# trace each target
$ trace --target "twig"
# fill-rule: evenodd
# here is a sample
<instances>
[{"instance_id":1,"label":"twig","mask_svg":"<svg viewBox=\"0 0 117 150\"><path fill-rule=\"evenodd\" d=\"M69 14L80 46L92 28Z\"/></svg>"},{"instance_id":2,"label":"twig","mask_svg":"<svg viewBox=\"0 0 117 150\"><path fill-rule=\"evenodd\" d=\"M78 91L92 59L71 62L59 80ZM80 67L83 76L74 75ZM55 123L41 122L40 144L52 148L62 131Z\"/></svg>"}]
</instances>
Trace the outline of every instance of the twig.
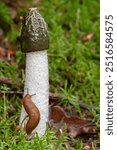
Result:
<instances>
[{"instance_id":1,"label":"twig","mask_svg":"<svg viewBox=\"0 0 117 150\"><path fill-rule=\"evenodd\" d=\"M49 95L49 100L53 102L60 100L62 100L66 97L59 94L53 93L50 92ZM5 94L12 94L10 95L14 94L23 95L23 92L21 91L5 91ZM81 101L78 102L78 103L80 107L84 109L88 109L88 105L85 103ZM96 109L95 108L93 105L89 107L92 109ZM4 91L0 90L0 94L4 94Z\"/></svg>"},{"instance_id":2,"label":"twig","mask_svg":"<svg viewBox=\"0 0 117 150\"><path fill-rule=\"evenodd\" d=\"M5 94L3 93L8 94L17 94L22 95L23 93L24 92L16 91L4 91L0 90L0 94Z\"/></svg>"}]
</instances>

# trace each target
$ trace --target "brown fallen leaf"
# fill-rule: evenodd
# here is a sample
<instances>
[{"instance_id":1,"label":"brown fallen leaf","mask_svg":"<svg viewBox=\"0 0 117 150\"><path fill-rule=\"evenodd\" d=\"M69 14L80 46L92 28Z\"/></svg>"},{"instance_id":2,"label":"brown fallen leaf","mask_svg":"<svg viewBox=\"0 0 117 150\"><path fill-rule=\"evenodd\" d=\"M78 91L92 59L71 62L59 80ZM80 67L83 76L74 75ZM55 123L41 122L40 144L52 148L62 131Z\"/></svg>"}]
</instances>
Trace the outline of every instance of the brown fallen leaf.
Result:
<instances>
[{"instance_id":1,"label":"brown fallen leaf","mask_svg":"<svg viewBox=\"0 0 117 150\"><path fill-rule=\"evenodd\" d=\"M88 134L90 133L91 134L97 133L98 130L96 126L94 125L90 126L84 127L81 129L83 129L83 133L85 134L89 133Z\"/></svg>"},{"instance_id":2,"label":"brown fallen leaf","mask_svg":"<svg viewBox=\"0 0 117 150\"><path fill-rule=\"evenodd\" d=\"M83 42L86 42L90 40L94 37L95 33L96 32L92 32L90 33L83 38Z\"/></svg>"},{"instance_id":3,"label":"brown fallen leaf","mask_svg":"<svg viewBox=\"0 0 117 150\"><path fill-rule=\"evenodd\" d=\"M90 123L89 120L85 120L80 118L77 116L72 116L70 117L70 116L64 119L66 123L71 125L72 124L77 125L75 126L79 126L85 124Z\"/></svg>"},{"instance_id":4,"label":"brown fallen leaf","mask_svg":"<svg viewBox=\"0 0 117 150\"><path fill-rule=\"evenodd\" d=\"M70 137L74 137L74 138L80 135L88 134L92 134L97 133L98 129L97 131L97 127L92 125L93 126L89 126L87 123L87 125L83 125L86 127L81 126L77 127L79 126L75 126L73 125L68 127L68 134Z\"/></svg>"},{"instance_id":5,"label":"brown fallen leaf","mask_svg":"<svg viewBox=\"0 0 117 150\"><path fill-rule=\"evenodd\" d=\"M8 59L6 57L2 56L0 56L0 60L1 62L5 62L9 63Z\"/></svg>"},{"instance_id":6,"label":"brown fallen leaf","mask_svg":"<svg viewBox=\"0 0 117 150\"><path fill-rule=\"evenodd\" d=\"M65 123L70 124L78 125L82 124L89 123L89 121L82 119L77 116L71 116L67 115L67 114L62 107L55 105L57 106L53 106L51 109L51 113L50 118L54 120L54 122L58 122L63 119L65 122Z\"/></svg>"},{"instance_id":7,"label":"brown fallen leaf","mask_svg":"<svg viewBox=\"0 0 117 150\"><path fill-rule=\"evenodd\" d=\"M12 61L12 60L16 53L16 51L12 49L8 49L7 52L7 57L8 61Z\"/></svg>"},{"instance_id":8,"label":"brown fallen leaf","mask_svg":"<svg viewBox=\"0 0 117 150\"><path fill-rule=\"evenodd\" d=\"M64 96L63 96L59 94L51 93L50 91L49 96L49 100L52 101L60 100L64 99Z\"/></svg>"},{"instance_id":9,"label":"brown fallen leaf","mask_svg":"<svg viewBox=\"0 0 117 150\"><path fill-rule=\"evenodd\" d=\"M0 78L0 83L6 84L10 85L14 83L13 82L11 79L3 77Z\"/></svg>"},{"instance_id":10,"label":"brown fallen leaf","mask_svg":"<svg viewBox=\"0 0 117 150\"><path fill-rule=\"evenodd\" d=\"M77 128L73 126L69 126L68 129L68 136L73 137L73 138L77 137L78 133L81 133L81 129L78 130Z\"/></svg>"},{"instance_id":11,"label":"brown fallen leaf","mask_svg":"<svg viewBox=\"0 0 117 150\"><path fill-rule=\"evenodd\" d=\"M7 54L6 49L5 49L1 47L0 48L0 55L2 56L6 56Z\"/></svg>"},{"instance_id":12,"label":"brown fallen leaf","mask_svg":"<svg viewBox=\"0 0 117 150\"><path fill-rule=\"evenodd\" d=\"M61 120L63 121L62 123L67 124L68 130L68 135L72 137L75 137L79 135L88 134L93 134L98 132L96 131L98 131L96 126L91 122L89 122L89 120L82 119L77 116L71 116L67 115L67 114L62 107L55 105L57 106L53 106L51 109L50 118L50 120L53 120L53 122L51 122L51 126L55 126L55 124L54 124L55 122L58 127L57 122L58 123L59 121L59 129L62 128L63 124L61 124Z\"/></svg>"},{"instance_id":13,"label":"brown fallen leaf","mask_svg":"<svg viewBox=\"0 0 117 150\"><path fill-rule=\"evenodd\" d=\"M92 148L90 145L86 144L83 148L83 150L95 150L93 149Z\"/></svg>"},{"instance_id":14,"label":"brown fallen leaf","mask_svg":"<svg viewBox=\"0 0 117 150\"><path fill-rule=\"evenodd\" d=\"M86 118L91 118L92 116L91 112L87 111L89 110L84 110L85 119Z\"/></svg>"},{"instance_id":15,"label":"brown fallen leaf","mask_svg":"<svg viewBox=\"0 0 117 150\"><path fill-rule=\"evenodd\" d=\"M0 59L1 61L13 63L15 61L15 57L16 51L11 48L8 48L7 50L4 48L0 47Z\"/></svg>"},{"instance_id":16,"label":"brown fallen leaf","mask_svg":"<svg viewBox=\"0 0 117 150\"><path fill-rule=\"evenodd\" d=\"M68 117L66 113L63 109L62 107L58 106L54 106L51 108L50 119L53 119L54 122L58 122L62 120L63 119L67 118Z\"/></svg>"}]
</instances>

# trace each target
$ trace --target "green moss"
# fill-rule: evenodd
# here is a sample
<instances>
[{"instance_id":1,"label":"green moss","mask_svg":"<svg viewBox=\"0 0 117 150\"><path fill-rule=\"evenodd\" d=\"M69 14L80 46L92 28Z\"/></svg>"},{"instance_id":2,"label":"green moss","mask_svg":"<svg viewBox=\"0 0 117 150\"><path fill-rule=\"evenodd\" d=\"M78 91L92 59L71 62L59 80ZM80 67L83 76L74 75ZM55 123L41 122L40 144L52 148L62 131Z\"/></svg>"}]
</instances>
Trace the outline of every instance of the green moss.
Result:
<instances>
[{"instance_id":1,"label":"green moss","mask_svg":"<svg viewBox=\"0 0 117 150\"><path fill-rule=\"evenodd\" d=\"M50 91L60 93L65 96L65 99L61 101L58 101L58 104L63 105L67 107L71 105L76 109L81 118L85 115L83 113L80 109L78 103L80 101L87 103L89 108L93 105L96 108L93 110L89 109L93 115L92 119L97 125L99 128L99 105L100 95L99 91L100 83L100 41L99 39L100 35L99 22L100 18L99 17L100 8L99 0L79 0L75 1L75 0L70 1L66 0L50 0L46 1L42 0L39 5L36 6L44 18L48 25L49 34L50 42L50 47L48 51L49 67ZM49 129L48 128L44 137L40 138L36 137L33 141L26 141L24 131L16 132L15 128L19 121L20 114L21 108L21 97L16 95L12 96L5 95L5 104L4 101L4 96L2 95L0 99L0 150L6 149L13 150L29 150L33 148L35 150L39 150L43 149L52 150L56 149L56 142L60 147L60 149L65 149L65 145L69 140L64 132L61 138L57 138L56 134ZM25 56L24 56L19 49L16 54L16 63L13 65L0 62L0 66L1 70L0 75L2 77L6 77L11 78L14 82L13 86L8 86L4 87L0 85L0 89L11 90L23 91L24 83L24 69L19 69L21 64L24 64L25 60ZM0 9L0 14L5 22L13 28L14 27L13 22L8 14L8 5L7 7L2 0L0 3L0 8L5 7L4 11ZM5 114L10 104L15 104L17 111L10 118ZM79 150L83 150L83 142L77 139L70 139L74 143L74 147ZM82 42L83 37L91 32L95 32L95 36L89 41L85 43ZM20 7L17 11L19 16L22 16L26 12L26 8ZM28 3L28 7L32 7L36 5L32 2ZM16 48L18 45L9 37L9 41L15 43ZM15 40L18 34L18 31L13 35ZM21 29L21 24L18 24L18 28ZM8 33L11 37L12 32ZM6 115L6 121L4 118Z\"/></svg>"}]
</instances>

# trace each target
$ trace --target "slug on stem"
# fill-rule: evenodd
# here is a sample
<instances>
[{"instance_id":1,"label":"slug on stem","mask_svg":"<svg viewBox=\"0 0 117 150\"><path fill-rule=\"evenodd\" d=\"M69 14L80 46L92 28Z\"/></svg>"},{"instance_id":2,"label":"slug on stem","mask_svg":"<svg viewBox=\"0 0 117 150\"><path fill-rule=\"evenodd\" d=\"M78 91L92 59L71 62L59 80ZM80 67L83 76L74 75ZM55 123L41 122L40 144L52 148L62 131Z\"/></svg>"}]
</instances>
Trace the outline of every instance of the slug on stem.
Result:
<instances>
[{"instance_id":1,"label":"slug on stem","mask_svg":"<svg viewBox=\"0 0 117 150\"><path fill-rule=\"evenodd\" d=\"M26 131L27 135L30 135L34 129L35 129L38 124L40 120L40 113L38 109L34 103L33 104L32 98L31 100L32 95L26 94L23 99L23 105L25 109L25 110L27 113L29 118L26 124Z\"/></svg>"}]
</instances>

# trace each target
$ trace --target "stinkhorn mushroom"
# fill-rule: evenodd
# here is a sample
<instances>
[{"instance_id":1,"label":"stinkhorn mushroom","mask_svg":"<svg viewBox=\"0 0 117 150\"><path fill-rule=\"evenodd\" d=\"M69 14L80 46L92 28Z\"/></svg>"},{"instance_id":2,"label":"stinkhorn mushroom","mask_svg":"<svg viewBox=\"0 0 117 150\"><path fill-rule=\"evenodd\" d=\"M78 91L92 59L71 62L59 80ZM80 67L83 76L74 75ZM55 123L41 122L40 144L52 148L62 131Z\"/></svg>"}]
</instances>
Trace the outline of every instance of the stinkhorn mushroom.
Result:
<instances>
[{"instance_id":1,"label":"stinkhorn mushroom","mask_svg":"<svg viewBox=\"0 0 117 150\"><path fill-rule=\"evenodd\" d=\"M40 136L39 137L43 136L46 130L46 124L48 120L48 116L49 108L48 110L49 94L49 89L48 70L48 65L47 50L49 46L49 40L48 35L47 26L44 20L38 11L37 8L30 8L29 10L29 14L25 19L23 22L23 25L21 33L21 49L25 54L26 52L26 63L25 78L24 97L24 98L28 98L28 95L34 104L34 108L36 106L39 111L40 112L36 114L36 110L34 114L32 112L31 116L33 116L31 121L28 120L25 124L25 121L24 121L27 115L29 116L31 111L29 110L33 108L29 105L31 105L28 100L23 102L25 106L22 106L22 108L20 120L20 125L22 124L23 128L29 121L30 125L27 126L27 128L30 128L32 122L33 125L35 117L35 115L40 115L38 121L37 125L33 131L31 132L33 133L38 132L36 133ZM31 97L29 96L33 94L35 94ZM27 92L28 89L28 94ZM29 131L28 129L26 130Z\"/></svg>"}]
</instances>

